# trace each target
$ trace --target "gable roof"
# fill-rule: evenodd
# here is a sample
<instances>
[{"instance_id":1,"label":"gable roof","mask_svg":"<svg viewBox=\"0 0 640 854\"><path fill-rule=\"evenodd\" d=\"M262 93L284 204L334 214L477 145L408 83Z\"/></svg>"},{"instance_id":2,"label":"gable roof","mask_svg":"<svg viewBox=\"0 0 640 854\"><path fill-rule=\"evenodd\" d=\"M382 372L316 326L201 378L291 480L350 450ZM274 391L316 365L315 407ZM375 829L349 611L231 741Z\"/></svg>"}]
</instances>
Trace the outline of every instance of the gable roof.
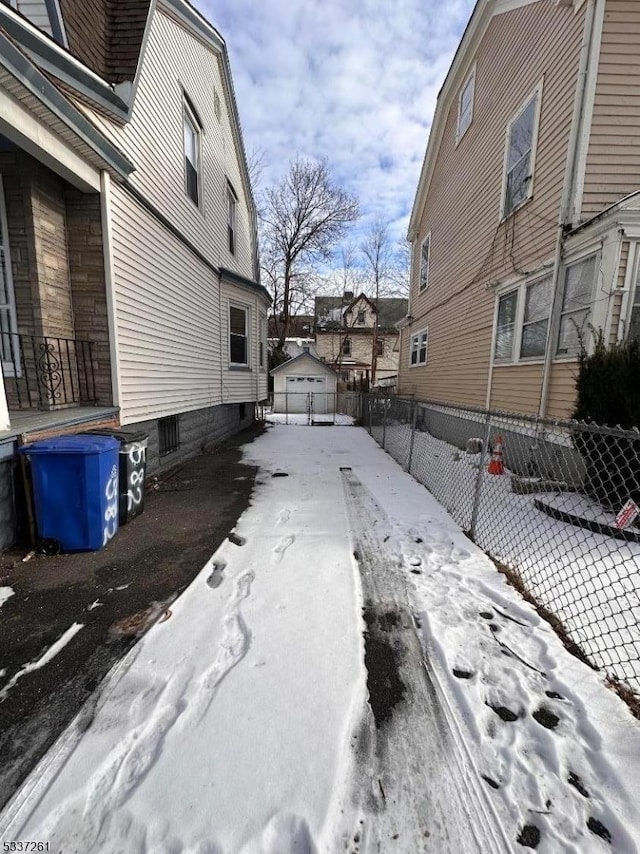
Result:
<instances>
[{"instance_id":1,"label":"gable roof","mask_svg":"<svg viewBox=\"0 0 640 854\"><path fill-rule=\"evenodd\" d=\"M315 297L315 308L316 330L337 330L345 328L344 319L344 312L351 308L363 297L376 310L375 302L362 294L346 303L343 297ZM377 302L377 320L379 328L390 330L394 329L395 324L407 315L409 301L405 298L380 298Z\"/></svg>"},{"instance_id":2,"label":"gable roof","mask_svg":"<svg viewBox=\"0 0 640 854\"><path fill-rule=\"evenodd\" d=\"M411 242L416 237L440 146L444 133L448 112L466 78L478 47L493 17L543 0L477 0L444 82L438 94L435 110L429 134L427 147L411 214L408 230L408 238Z\"/></svg>"},{"instance_id":3,"label":"gable roof","mask_svg":"<svg viewBox=\"0 0 640 854\"><path fill-rule=\"evenodd\" d=\"M304 352L299 355L289 360L274 368L270 372L271 375L280 372L301 360L307 359L314 363L314 367L319 367L332 376L336 376L336 373L333 369L316 357L309 353Z\"/></svg>"}]
</instances>

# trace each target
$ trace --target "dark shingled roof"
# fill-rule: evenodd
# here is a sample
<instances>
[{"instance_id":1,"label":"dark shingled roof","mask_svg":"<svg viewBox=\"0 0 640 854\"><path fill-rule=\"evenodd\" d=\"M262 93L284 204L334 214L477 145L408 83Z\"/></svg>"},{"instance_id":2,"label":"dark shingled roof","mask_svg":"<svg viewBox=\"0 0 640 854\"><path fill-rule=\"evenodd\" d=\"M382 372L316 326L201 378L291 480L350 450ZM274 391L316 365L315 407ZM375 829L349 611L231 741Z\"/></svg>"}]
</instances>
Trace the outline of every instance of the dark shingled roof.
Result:
<instances>
[{"instance_id":1,"label":"dark shingled roof","mask_svg":"<svg viewBox=\"0 0 640 854\"><path fill-rule=\"evenodd\" d=\"M69 52L110 84L134 80L151 0L60 0L60 6L69 44Z\"/></svg>"},{"instance_id":2,"label":"dark shingled roof","mask_svg":"<svg viewBox=\"0 0 640 854\"><path fill-rule=\"evenodd\" d=\"M355 304L362 294L351 300L346 300L342 297L315 297L315 309L316 325L318 329L335 330L342 328L343 324L339 318L341 317L340 310L344 311L350 304ZM377 301L378 319L378 328L392 330L396 323L404 318L408 311L408 300L404 298L381 298ZM376 300L368 299L374 305Z\"/></svg>"}]
</instances>

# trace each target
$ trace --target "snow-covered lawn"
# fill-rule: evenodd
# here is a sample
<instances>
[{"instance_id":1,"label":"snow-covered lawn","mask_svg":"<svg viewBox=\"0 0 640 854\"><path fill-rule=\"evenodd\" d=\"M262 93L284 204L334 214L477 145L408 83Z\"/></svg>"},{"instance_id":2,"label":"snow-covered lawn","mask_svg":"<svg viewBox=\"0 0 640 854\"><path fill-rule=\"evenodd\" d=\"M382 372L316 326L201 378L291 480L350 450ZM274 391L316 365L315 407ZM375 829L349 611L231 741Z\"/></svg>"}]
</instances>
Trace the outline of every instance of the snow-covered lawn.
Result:
<instances>
[{"instance_id":1,"label":"snow-covered lawn","mask_svg":"<svg viewBox=\"0 0 640 854\"><path fill-rule=\"evenodd\" d=\"M171 618L155 625L107 679L93 705L86 707L0 817L0 839L48 840L51 851L283 854L306 852L372 851L460 853L443 843L470 814L495 824L514 850L539 835L539 852L636 852L640 831L640 724L596 674L567 653L553 632L504 580L428 492L398 466L361 428L295 429L279 424L245 448L246 461L261 466L252 500L233 533L171 609ZM419 839L402 835L402 816L412 811L413 797L387 801L376 779L358 781L377 797L376 808L353 798L354 776L367 698L360 578L344 472L348 466L374 513L369 541L404 583L435 696L440 698L442 723L459 744L448 771L479 784L478 808L461 817L442 796L424 820L429 828ZM381 839L375 810L392 812L399 833ZM421 742L440 739L439 732L417 726L409 735ZM419 780L421 771L407 758L407 777ZM483 828L477 826L469 836L483 839ZM385 727L373 732L382 745ZM402 702L393 715L403 716Z\"/></svg>"},{"instance_id":2,"label":"snow-covered lawn","mask_svg":"<svg viewBox=\"0 0 640 854\"><path fill-rule=\"evenodd\" d=\"M487 475L485 459L482 470L482 479L475 539L493 558L517 570L531 593L546 607L559 617L573 638L596 664L640 691L640 543L620 541L549 517L534 506L535 495L519 495L512 492L509 473L499 476ZM480 455L470 455L427 433L416 432L412 456L411 472L449 511L465 530L470 529ZM410 428L406 425L386 425L385 445L394 458L402 462L408 459ZM553 505L568 512L576 511L577 497L572 492L553 495Z\"/></svg>"}]
</instances>

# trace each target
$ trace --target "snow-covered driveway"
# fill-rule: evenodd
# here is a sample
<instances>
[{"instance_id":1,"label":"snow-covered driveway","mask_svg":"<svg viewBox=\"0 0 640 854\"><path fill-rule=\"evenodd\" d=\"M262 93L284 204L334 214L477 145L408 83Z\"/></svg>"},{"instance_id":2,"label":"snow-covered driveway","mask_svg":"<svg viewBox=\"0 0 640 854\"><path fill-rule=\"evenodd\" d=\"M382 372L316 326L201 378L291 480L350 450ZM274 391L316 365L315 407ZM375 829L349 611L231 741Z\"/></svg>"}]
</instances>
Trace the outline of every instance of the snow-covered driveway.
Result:
<instances>
[{"instance_id":1,"label":"snow-covered driveway","mask_svg":"<svg viewBox=\"0 0 640 854\"><path fill-rule=\"evenodd\" d=\"M314 428L277 425L245 449L245 459L262 467L251 503L232 534L173 607L170 618L157 624L104 683L94 704L84 710L0 817L0 840L43 840L51 851L283 854L290 852L440 852L520 850L525 845L545 852L636 851L640 822L635 802L640 786L640 726L593 672L567 654L552 632L465 537L427 491L401 470L361 428Z\"/></svg>"}]
</instances>

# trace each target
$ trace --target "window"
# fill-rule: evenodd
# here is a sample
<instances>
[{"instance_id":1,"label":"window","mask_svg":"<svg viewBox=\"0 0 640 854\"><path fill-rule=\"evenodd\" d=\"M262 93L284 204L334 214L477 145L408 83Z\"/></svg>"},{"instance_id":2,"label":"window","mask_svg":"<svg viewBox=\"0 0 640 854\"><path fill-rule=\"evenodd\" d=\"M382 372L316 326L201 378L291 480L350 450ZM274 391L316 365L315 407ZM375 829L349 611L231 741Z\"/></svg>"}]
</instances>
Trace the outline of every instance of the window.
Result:
<instances>
[{"instance_id":1,"label":"window","mask_svg":"<svg viewBox=\"0 0 640 854\"><path fill-rule=\"evenodd\" d=\"M428 330L425 329L411 336L410 343L410 366L423 365L427 363L427 354Z\"/></svg>"},{"instance_id":2,"label":"window","mask_svg":"<svg viewBox=\"0 0 640 854\"><path fill-rule=\"evenodd\" d=\"M229 308L229 356L231 365L240 365L244 366L248 365L248 314L247 309L231 305Z\"/></svg>"},{"instance_id":3,"label":"window","mask_svg":"<svg viewBox=\"0 0 640 854\"><path fill-rule=\"evenodd\" d=\"M362 326L365 322L365 311L360 309L357 313L357 323Z\"/></svg>"},{"instance_id":4,"label":"window","mask_svg":"<svg viewBox=\"0 0 640 854\"><path fill-rule=\"evenodd\" d=\"M516 318L518 291L514 290L499 297L497 319L497 324L494 349L494 356L496 360L513 360L514 340L516 325Z\"/></svg>"},{"instance_id":5,"label":"window","mask_svg":"<svg viewBox=\"0 0 640 854\"><path fill-rule=\"evenodd\" d=\"M345 338L342 343L341 351L343 356L351 356L351 341L349 338Z\"/></svg>"},{"instance_id":6,"label":"window","mask_svg":"<svg viewBox=\"0 0 640 854\"><path fill-rule=\"evenodd\" d=\"M179 428L179 415L173 415L158 420L159 456L164 456L179 449L180 445Z\"/></svg>"},{"instance_id":7,"label":"window","mask_svg":"<svg viewBox=\"0 0 640 854\"><path fill-rule=\"evenodd\" d=\"M183 123L186 190L187 194L195 204L199 207L201 190L200 159L200 126L196 117L195 112L185 100L183 107Z\"/></svg>"},{"instance_id":8,"label":"window","mask_svg":"<svg viewBox=\"0 0 640 854\"><path fill-rule=\"evenodd\" d=\"M536 92L510 123L508 130L507 144L505 190L503 209L503 216L507 217L532 195L533 164L538 108L540 93Z\"/></svg>"},{"instance_id":9,"label":"window","mask_svg":"<svg viewBox=\"0 0 640 854\"><path fill-rule=\"evenodd\" d=\"M526 285L524 311L520 349L520 358L527 358L544 356L546 349L546 344L550 307L550 296L552 277L547 277L536 282Z\"/></svg>"},{"instance_id":10,"label":"window","mask_svg":"<svg viewBox=\"0 0 640 854\"><path fill-rule=\"evenodd\" d=\"M498 296L496 319L496 326L493 355L496 362L518 362L523 360L538 359L545 355L550 311L552 277L548 275L541 278L526 280L507 292Z\"/></svg>"},{"instance_id":11,"label":"window","mask_svg":"<svg viewBox=\"0 0 640 854\"><path fill-rule=\"evenodd\" d=\"M236 213L237 197L233 188L229 183L227 186L227 200L228 222L228 248L231 253L235 255L236 247Z\"/></svg>"},{"instance_id":12,"label":"window","mask_svg":"<svg viewBox=\"0 0 640 854\"><path fill-rule=\"evenodd\" d=\"M595 277L597 256L594 255L566 267L564 274L563 294L557 350L557 355L577 355L583 345L589 322L593 286Z\"/></svg>"},{"instance_id":13,"label":"window","mask_svg":"<svg viewBox=\"0 0 640 854\"><path fill-rule=\"evenodd\" d=\"M634 298L629 319L627 334L627 339L640 342L640 282L637 281L635 289Z\"/></svg>"},{"instance_id":14,"label":"window","mask_svg":"<svg viewBox=\"0 0 640 854\"><path fill-rule=\"evenodd\" d=\"M473 115L473 109L475 82L475 68L467 79L459 94L458 107L457 141L459 141L462 137L471 123Z\"/></svg>"},{"instance_id":15,"label":"window","mask_svg":"<svg viewBox=\"0 0 640 854\"><path fill-rule=\"evenodd\" d=\"M376 352L378 356L383 356L384 354L384 339L382 338L377 338L376 343Z\"/></svg>"},{"instance_id":16,"label":"window","mask_svg":"<svg viewBox=\"0 0 640 854\"><path fill-rule=\"evenodd\" d=\"M420 261L420 284L419 286L420 292L425 291L428 285L429 267L430 243L430 235L427 235L423 241L421 246Z\"/></svg>"}]
</instances>

